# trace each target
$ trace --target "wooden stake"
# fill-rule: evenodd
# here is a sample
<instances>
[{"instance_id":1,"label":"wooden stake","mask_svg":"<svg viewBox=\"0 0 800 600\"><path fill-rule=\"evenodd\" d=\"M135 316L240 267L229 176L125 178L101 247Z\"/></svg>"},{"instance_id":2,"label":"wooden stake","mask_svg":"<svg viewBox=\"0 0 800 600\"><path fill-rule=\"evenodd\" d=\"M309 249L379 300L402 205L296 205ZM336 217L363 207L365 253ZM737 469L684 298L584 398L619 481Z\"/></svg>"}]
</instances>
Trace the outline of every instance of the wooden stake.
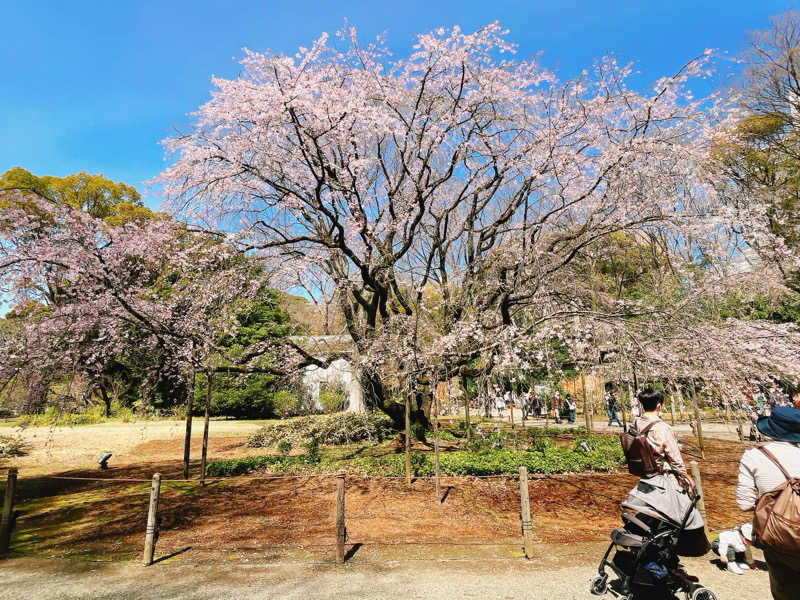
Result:
<instances>
[{"instance_id":1,"label":"wooden stake","mask_svg":"<svg viewBox=\"0 0 800 600\"><path fill-rule=\"evenodd\" d=\"M527 468L524 466L520 466L519 471L520 490L521 500L521 511L520 515L522 528L525 557L529 559L533 557L533 543L531 522L530 505Z\"/></svg>"},{"instance_id":2,"label":"wooden stake","mask_svg":"<svg viewBox=\"0 0 800 600\"><path fill-rule=\"evenodd\" d=\"M7 478L7 483L4 498L2 514L0 518L2 521L0 524L0 556L8 554L10 547L10 541L13 525L13 506L18 472L17 468L12 467L8 469Z\"/></svg>"},{"instance_id":3,"label":"wooden stake","mask_svg":"<svg viewBox=\"0 0 800 600\"><path fill-rule=\"evenodd\" d=\"M212 386L213 372L208 370L207 375L206 397L204 419L204 427L201 460L201 484L204 485L206 475L207 453L210 415L210 409L212 394Z\"/></svg>"},{"instance_id":4,"label":"wooden stake","mask_svg":"<svg viewBox=\"0 0 800 600\"><path fill-rule=\"evenodd\" d=\"M155 473L152 479L147 521L145 536L143 563L144 566L150 566L153 562L156 542L158 534L158 506L160 491L161 476L160 473Z\"/></svg>"},{"instance_id":5,"label":"wooden stake","mask_svg":"<svg viewBox=\"0 0 800 600\"><path fill-rule=\"evenodd\" d=\"M340 564L344 564L346 535L345 516L345 470L341 469L337 471L336 480L336 562Z\"/></svg>"},{"instance_id":6,"label":"wooden stake","mask_svg":"<svg viewBox=\"0 0 800 600\"><path fill-rule=\"evenodd\" d=\"M690 471L695 483L695 486L700 497L700 499L697 504L697 508L703 517L706 534L708 531L706 509L702 484L698 463L695 459L690 462Z\"/></svg>"},{"instance_id":7,"label":"wooden stake","mask_svg":"<svg viewBox=\"0 0 800 600\"><path fill-rule=\"evenodd\" d=\"M193 407L194 385L194 372L192 372L188 387L185 408L186 406L186 423L184 447L184 464L183 477L186 481L189 476L190 446L191 442L192 413Z\"/></svg>"}]
</instances>

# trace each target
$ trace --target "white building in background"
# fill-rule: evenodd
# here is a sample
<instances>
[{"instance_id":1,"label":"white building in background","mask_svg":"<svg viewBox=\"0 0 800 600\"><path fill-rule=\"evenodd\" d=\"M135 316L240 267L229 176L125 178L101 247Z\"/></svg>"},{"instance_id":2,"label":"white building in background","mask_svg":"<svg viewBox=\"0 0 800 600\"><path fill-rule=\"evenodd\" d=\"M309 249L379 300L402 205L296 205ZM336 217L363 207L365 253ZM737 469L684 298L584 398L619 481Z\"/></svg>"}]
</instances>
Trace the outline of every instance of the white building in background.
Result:
<instances>
[{"instance_id":1,"label":"white building in background","mask_svg":"<svg viewBox=\"0 0 800 600\"><path fill-rule=\"evenodd\" d=\"M306 367L303 374L302 381L318 408L322 408L319 402L322 383L341 386L345 393L347 405L346 412L366 413L366 408L363 398L363 391L357 376L355 375L353 366L350 361L343 358L335 359L325 370L312 364Z\"/></svg>"},{"instance_id":2,"label":"white building in background","mask_svg":"<svg viewBox=\"0 0 800 600\"><path fill-rule=\"evenodd\" d=\"M302 377L303 384L308 391L310 398L314 401L318 408L322 408L319 400L322 384L342 387L346 396L346 412L355 412L362 413L366 412L363 390L353 362L346 358L336 358L328 367L324 369L311 364L305 368ZM311 354L321 359L338 354L353 354L353 348L352 339L346 335L317 335L313 336L298 336L291 339Z\"/></svg>"}]
</instances>

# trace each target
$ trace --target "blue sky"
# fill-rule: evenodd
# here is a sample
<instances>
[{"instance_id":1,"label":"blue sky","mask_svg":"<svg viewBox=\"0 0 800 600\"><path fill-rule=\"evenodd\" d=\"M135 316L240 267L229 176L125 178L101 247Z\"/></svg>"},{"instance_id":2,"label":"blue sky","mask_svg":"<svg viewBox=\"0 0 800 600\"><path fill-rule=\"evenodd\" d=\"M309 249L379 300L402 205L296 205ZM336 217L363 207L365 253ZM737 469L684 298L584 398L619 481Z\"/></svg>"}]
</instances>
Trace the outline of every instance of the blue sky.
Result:
<instances>
[{"instance_id":1,"label":"blue sky","mask_svg":"<svg viewBox=\"0 0 800 600\"><path fill-rule=\"evenodd\" d=\"M522 57L543 50L542 61L567 79L609 50L626 60L634 60L647 81L669 73L709 46L735 54L743 47L746 31L768 27L768 17L784 10L788 4L771 0L663 0L659 2L607 0L452 2L406 0L389 2L258 2L242 3L202 1L34 1L4 0L0 4L4 21L0 66L0 172L16 164L38 174L64 175L85 169L144 188L142 182L157 174L164 166L160 140L177 130L185 130L191 119L186 115L209 97L210 75L235 76L242 47L291 53L300 45L307 45L323 31L334 32L347 18L366 40L385 30L394 53L403 55L413 42L415 33L455 24L469 31L496 19L509 29ZM159 200L152 196L147 203L155 207Z\"/></svg>"}]
</instances>

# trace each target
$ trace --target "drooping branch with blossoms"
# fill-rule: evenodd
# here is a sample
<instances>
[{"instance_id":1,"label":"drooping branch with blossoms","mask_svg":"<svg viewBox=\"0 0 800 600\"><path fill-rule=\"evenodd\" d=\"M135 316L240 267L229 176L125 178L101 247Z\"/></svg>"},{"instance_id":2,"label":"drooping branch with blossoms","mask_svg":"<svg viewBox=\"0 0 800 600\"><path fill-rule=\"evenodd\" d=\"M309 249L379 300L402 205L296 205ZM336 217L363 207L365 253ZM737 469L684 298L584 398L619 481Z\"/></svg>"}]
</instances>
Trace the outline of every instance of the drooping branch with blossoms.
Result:
<instances>
[{"instance_id":1,"label":"drooping branch with blossoms","mask_svg":"<svg viewBox=\"0 0 800 600\"><path fill-rule=\"evenodd\" d=\"M175 391L186 390L194 371L212 372L224 367L227 372L266 372L282 376L293 373L306 360L314 361L287 339L269 339L233 353L220 341L235 335L240 323L237 315L248 302L257 298L268 281L264 269L215 237L189 233L184 226L165 216L113 226L82 211L21 191L4 191L2 197L4 210L0 227L0 289L25 318L14 319L20 324L1 344L0 380L5 384L20 375L33 372L77 373L96 384L118 363L135 363L144 370L144 388L160 385ZM149 398L145 390L139 395L145 404Z\"/></svg>"}]
</instances>

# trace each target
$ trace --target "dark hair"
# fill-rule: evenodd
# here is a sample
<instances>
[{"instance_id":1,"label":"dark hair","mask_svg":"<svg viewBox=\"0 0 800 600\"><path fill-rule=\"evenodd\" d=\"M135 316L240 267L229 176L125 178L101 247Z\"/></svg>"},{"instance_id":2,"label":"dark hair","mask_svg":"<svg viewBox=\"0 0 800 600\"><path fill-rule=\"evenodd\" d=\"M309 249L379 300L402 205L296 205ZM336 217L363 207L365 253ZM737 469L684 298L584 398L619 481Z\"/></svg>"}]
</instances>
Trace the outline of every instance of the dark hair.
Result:
<instances>
[{"instance_id":1,"label":"dark hair","mask_svg":"<svg viewBox=\"0 0 800 600\"><path fill-rule=\"evenodd\" d=\"M662 391L651 388L646 388L639 393L638 400L646 412L655 410L658 404L663 404L664 400L664 395Z\"/></svg>"}]
</instances>

